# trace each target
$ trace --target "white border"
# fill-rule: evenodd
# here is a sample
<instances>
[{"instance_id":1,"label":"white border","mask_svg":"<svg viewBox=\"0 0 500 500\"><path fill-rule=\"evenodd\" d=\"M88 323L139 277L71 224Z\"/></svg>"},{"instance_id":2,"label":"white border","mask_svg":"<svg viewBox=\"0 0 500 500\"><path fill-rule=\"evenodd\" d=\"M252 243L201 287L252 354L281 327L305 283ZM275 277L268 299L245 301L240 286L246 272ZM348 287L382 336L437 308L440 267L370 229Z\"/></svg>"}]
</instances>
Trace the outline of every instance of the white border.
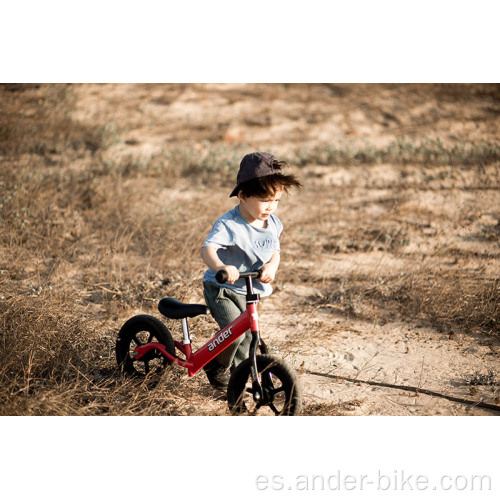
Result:
<instances>
[{"instance_id":1,"label":"white border","mask_svg":"<svg viewBox=\"0 0 500 500\"><path fill-rule=\"evenodd\" d=\"M0 81L131 82L498 82L498 4L496 0L456 1L442 0L352 0L345 2L330 0L289 1L283 0L256 0L252 2L185 0L181 2L94 0L68 2L61 0L19 0L3 4L1 9L0 42L3 49Z\"/></svg>"},{"instance_id":2,"label":"white border","mask_svg":"<svg viewBox=\"0 0 500 500\"><path fill-rule=\"evenodd\" d=\"M500 479L497 456L499 442L496 419L484 417L309 417L284 418L226 417L4 417L1 421L4 431L0 460L2 486L7 498L67 499L118 498L125 500L141 498L174 498L180 495L191 498L221 499L238 497L293 498L367 498L367 491L271 491L259 492L254 484L260 475L283 475L289 479L301 475L330 475L341 471L343 475L377 474L403 470L408 474L423 474L433 479L445 474L452 476L470 474L491 475L492 491L410 492L406 490L369 491L369 498L498 498Z\"/></svg>"}]
</instances>

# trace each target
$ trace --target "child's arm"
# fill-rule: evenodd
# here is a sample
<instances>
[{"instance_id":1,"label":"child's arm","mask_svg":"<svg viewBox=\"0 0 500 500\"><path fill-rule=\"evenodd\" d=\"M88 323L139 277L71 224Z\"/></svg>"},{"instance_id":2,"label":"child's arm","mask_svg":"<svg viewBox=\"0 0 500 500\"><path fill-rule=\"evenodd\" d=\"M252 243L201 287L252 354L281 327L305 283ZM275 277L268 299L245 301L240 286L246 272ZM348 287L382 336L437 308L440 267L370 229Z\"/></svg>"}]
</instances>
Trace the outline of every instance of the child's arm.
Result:
<instances>
[{"instance_id":1,"label":"child's arm","mask_svg":"<svg viewBox=\"0 0 500 500\"><path fill-rule=\"evenodd\" d=\"M280 252L276 251L268 262L262 266L262 272L261 276L259 280L264 283L268 283L272 282L275 278L276 273L279 266L280 260Z\"/></svg>"},{"instance_id":2,"label":"child's arm","mask_svg":"<svg viewBox=\"0 0 500 500\"><path fill-rule=\"evenodd\" d=\"M202 258L206 265L214 271L225 270L228 275L228 282L232 284L239 278L239 273L238 269L234 266L226 266L220 259L217 254L217 249L213 247L207 246L203 246L200 252Z\"/></svg>"}]
</instances>

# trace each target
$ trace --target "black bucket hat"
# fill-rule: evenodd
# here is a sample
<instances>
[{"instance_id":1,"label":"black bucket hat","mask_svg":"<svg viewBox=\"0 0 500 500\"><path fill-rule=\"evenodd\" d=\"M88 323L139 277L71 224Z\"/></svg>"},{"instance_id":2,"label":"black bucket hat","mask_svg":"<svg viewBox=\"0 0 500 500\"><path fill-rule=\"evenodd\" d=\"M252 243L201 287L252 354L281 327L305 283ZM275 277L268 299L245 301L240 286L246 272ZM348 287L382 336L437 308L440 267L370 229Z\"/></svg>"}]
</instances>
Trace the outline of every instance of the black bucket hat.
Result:
<instances>
[{"instance_id":1,"label":"black bucket hat","mask_svg":"<svg viewBox=\"0 0 500 500\"><path fill-rule=\"evenodd\" d=\"M230 197L236 196L240 189L240 185L245 182L257 178L277 174L281 174L282 170L280 165L272 154L264 152L254 152L244 156L240 164L240 167L237 176L237 184L231 193Z\"/></svg>"}]
</instances>

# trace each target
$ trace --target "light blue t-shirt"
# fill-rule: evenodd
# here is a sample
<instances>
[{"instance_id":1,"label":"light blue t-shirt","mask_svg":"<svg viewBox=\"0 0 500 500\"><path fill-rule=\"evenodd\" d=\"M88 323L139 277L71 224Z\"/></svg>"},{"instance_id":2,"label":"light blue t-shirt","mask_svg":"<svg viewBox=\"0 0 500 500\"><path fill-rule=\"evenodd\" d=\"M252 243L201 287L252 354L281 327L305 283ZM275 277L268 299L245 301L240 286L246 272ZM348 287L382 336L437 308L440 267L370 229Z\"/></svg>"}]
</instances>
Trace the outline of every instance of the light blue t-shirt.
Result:
<instances>
[{"instance_id":1,"label":"light blue t-shirt","mask_svg":"<svg viewBox=\"0 0 500 500\"><path fill-rule=\"evenodd\" d=\"M203 245L216 248L218 257L226 265L233 265L241 272L247 272L256 271L269 261L274 253L280 250L279 238L283 228L281 221L276 216L272 215L267 219L267 227L262 229L255 227L246 221L241 215L238 206L220 217L214 224ZM209 268L204 274L203 282L207 281L217 285L227 287L240 294L246 295L245 279L241 278L233 284L227 283L220 285L215 278L216 273ZM272 293L272 286L268 283L263 283L253 279L254 291L264 297Z\"/></svg>"}]
</instances>

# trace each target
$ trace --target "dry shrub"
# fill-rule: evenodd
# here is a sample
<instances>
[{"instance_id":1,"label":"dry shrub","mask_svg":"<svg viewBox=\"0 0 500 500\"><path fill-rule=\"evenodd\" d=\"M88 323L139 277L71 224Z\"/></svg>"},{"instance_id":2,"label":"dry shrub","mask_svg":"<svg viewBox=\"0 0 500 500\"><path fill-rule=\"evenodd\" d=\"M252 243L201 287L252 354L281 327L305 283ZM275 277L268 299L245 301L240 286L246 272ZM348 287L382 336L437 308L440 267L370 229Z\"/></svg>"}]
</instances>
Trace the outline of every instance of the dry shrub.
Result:
<instances>
[{"instance_id":1,"label":"dry shrub","mask_svg":"<svg viewBox=\"0 0 500 500\"><path fill-rule=\"evenodd\" d=\"M458 272L450 272L431 275L421 274L410 276L405 276L387 298L397 303L399 309L406 318L416 317L428 319L432 324L445 328L453 328L458 326L466 331L479 331L487 333L498 333L500 329L500 279L473 278Z\"/></svg>"},{"instance_id":2,"label":"dry shrub","mask_svg":"<svg viewBox=\"0 0 500 500\"><path fill-rule=\"evenodd\" d=\"M435 272L428 268L410 267L398 276L381 278L357 274L341 280L333 280L321 287L321 296L313 300L316 305L333 307L339 311L351 316L373 320L386 321L401 318L409 322L423 322L440 330L455 329L486 334L497 334L500 330L500 279L479 279L460 272Z\"/></svg>"},{"instance_id":3,"label":"dry shrub","mask_svg":"<svg viewBox=\"0 0 500 500\"><path fill-rule=\"evenodd\" d=\"M22 414L26 408L27 402L34 393L40 396L46 392L67 392L72 385L76 374L89 368L99 356L99 349L103 348L103 338L96 336L89 342L88 334L81 321L72 311L71 296L57 297L52 294L46 294L41 297L21 296L8 300L2 301L0 313L1 323L1 352L2 364L0 368L2 414ZM53 413L60 414L56 407Z\"/></svg>"},{"instance_id":4,"label":"dry shrub","mask_svg":"<svg viewBox=\"0 0 500 500\"><path fill-rule=\"evenodd\" d=\"M225 402L214 400L212 391L201 376L190 380L181 369L174 367L159 377L152 376L146 379L122 378L117 370L114 355L115 329L104 328L96 319L82 318L73 309L75 297L46 294L40 297L24 297L2 302L0 312L0 357L2 361L0 368L0 415L158 415L227 414ZM186 386L196 386L195 390L186 391Z\"/></svg>"},{"instance_id":5,"label":"dry shrub","mask_svg":"<svg viewBox=\"0 0 500 500\"><path fill-rule=\"evenodd\" d=\"M87 369L80 355L82 348L82 344L86 339L86 334L79 319L71 313L72 300L70 296L64 297L64 301L50 295L45 297L38 297L22 296L2 302L1 316L3 360L2 367L2 373L16 378L21 374L25 375L24 380L53 377L64 380L71 364L82 369Z\"/></svg>"},{"instance_id":6,"label":"dry shrub","mask_svg":"<svg viewBox=\"0 0 500 500\"><path fill-rule=\"evenodd\" d=\"M338 403L319 403L306 405L303 411L303 415L310 416L348 416L363 404L362 400L355 399Z\"/></svg>"},{"instance_id":7,"label":"dry shrub","mask_svg":"<svg viewBox=\"0 0 500 500\"><path fill-rule=\"evenodd\" d=\"M403 138L397 140L385 147L379 147L368 145L361 146L352 143L334 144L320 144L310 148L297 148L292 157L293 163L300 166L313 164L322 165L370 165L388 163L400 165L450 166L459 167L479 167L500 161L500 144L496 142L477 142L461 141L455 144L445 144L439 139L429 139L416 142Z\"/></svg>"}]
</instances>

